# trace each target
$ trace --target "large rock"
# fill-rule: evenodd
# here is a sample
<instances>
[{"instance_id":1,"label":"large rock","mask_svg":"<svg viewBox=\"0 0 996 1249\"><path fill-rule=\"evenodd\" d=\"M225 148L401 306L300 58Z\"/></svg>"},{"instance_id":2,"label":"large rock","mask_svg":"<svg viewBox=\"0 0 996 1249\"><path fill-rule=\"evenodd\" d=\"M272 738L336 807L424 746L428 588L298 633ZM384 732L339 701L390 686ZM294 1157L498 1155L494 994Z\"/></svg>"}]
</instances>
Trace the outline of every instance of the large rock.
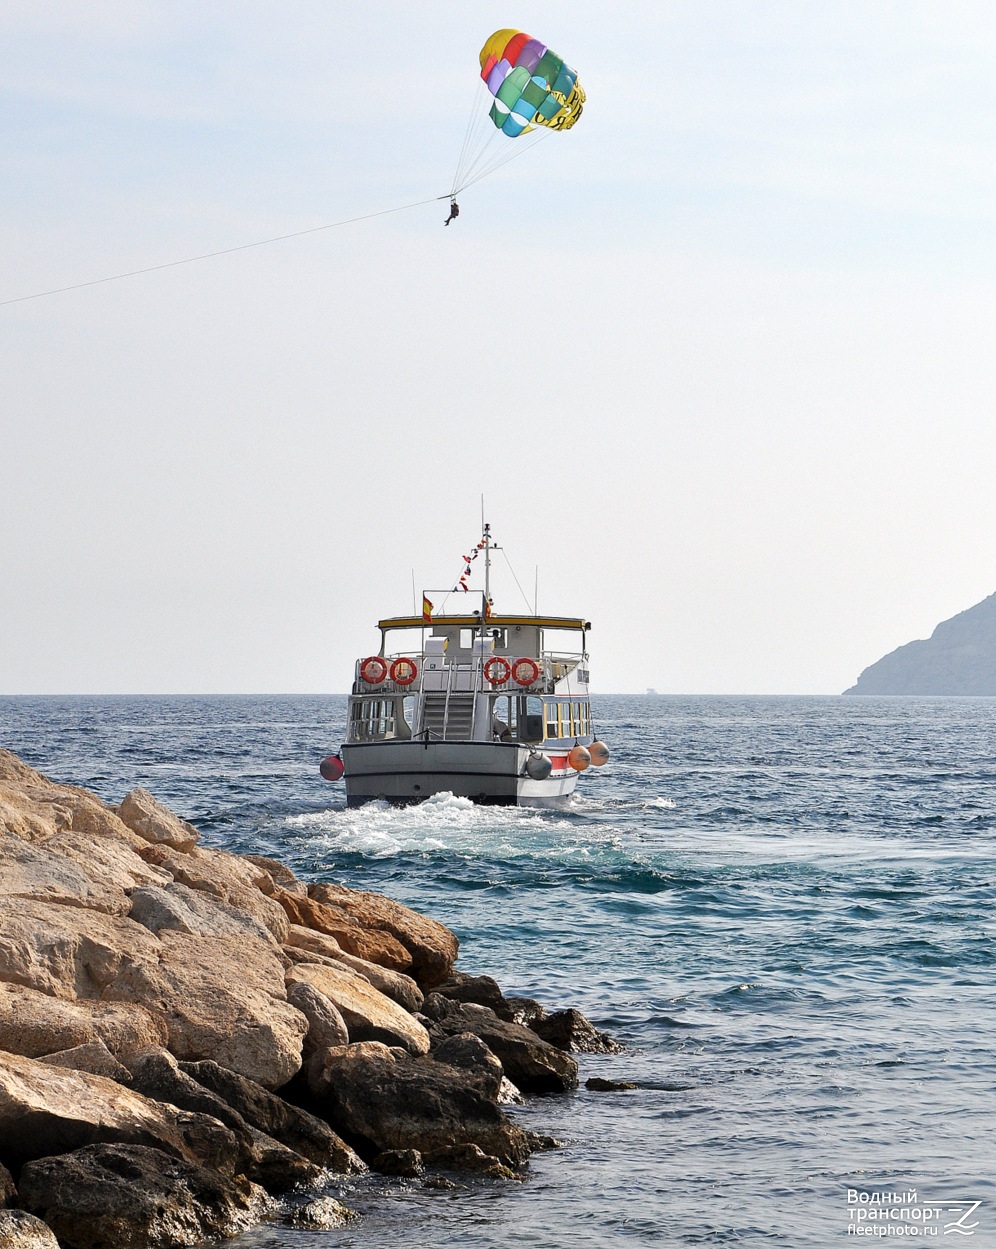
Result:
<instances>
[{"instance_id":1,"label":"large rock","mask_svg":"<svg viewBox=\"0 0 996 1249\"><path fill-rule=\"evenodd\" d=\"M208 894L220 901L249 914L270 931L276 941L281 944L287 939L289 923L286 913L277 900L263 891L261 887L270 881L268 874L249 860L227 852L198 846L184 853L165 845L149 845L141 850L142 858L166 871L177 882L194 890Z\"/></svg>"},{"instance_id":2,"label":"large rock","mask_svg":"<svg viewBox=\"0 0 996 1249\"><path fill-rule=\"evenodd\" d=\"M158 961L153 965L142 960L122 969L103 991L104 999L157 1005L168 1027L168 1049L182 1060L212 1059L273 1089L282 1086L300 1069L302 1042L308 1030L308 1019L287 1003L282 964L274 947L250 936L202 936L164 930L159 937Z\"/></svg>"},{"instance_id":3,"label":"large rock","mask_svg":"<svg viewBox=\"0 0 996 1249\"><path fill-rule=\"evenodd\" d=\"M299 1185L314 1182L321 1174L318 1168L298 1153L272 1137L254 1128L221 1097L208 1089L179 1067L173 1057L163 1050L146 1054L133 1061L131 1069L132 1087L146 1097L192 1113L213 1116L232 1132L240 1148L239 1171L272 1193L285 1192Z\"/></svg>"},{"instance_id":4,"label":"large rock","mask_svg":"<svg viewBox=\"0 0 996 1249\"><path fill-rule=\"evenodd\" d=\"M166 1046L168 1034L165 1021L142 1006L81 1000L73 1002L53 997L23 986L0 982L0 1049L33 1058L73 1049L99 1041L120 1061L145 1049Z\"/></svg>"},{"instance_id":5,"label":"large rock","mask_svg":"<svg viewBox=\"0 0 996 1249\"><path fill-rule=\"evenodd\" d=\"M254 1081L229 1070L212 1061L179 1064L181 1070L223 1100L251 1126L267 1134L317 1165L342 1173L365 1170L363 1163L324 1121L273 1094Z\"/></svg>"},{"instance_id":6,"label":"large rock","mask_svg":"<svg viewBox=\"0 0 996 1249\"><path fill-rule=\"evenodd\" d=\"M287 1001L302 1013L308 1021L308 1031L303 1044L302 1056L306 1062L317 1050L348 1044L349 1040L348 1029L342 1016L332 1002L309 983L302 981L288 985Z\"/></svg>"},{"instance_id":7,"label":"large rock","mask_svg":"<svg viewBox=\"0 0 996 1249\"><path fill-rule=\"evenodd\" d=\"M267 943L275 942L271 931L246 911L228 904L209 894L173 881L164 888L154 887L135 889L131 896L129 917L158 935L165 928L195 935L248 935Z\"/></svg>"},{"instance_id":8,"label":"large rock","mask_svg":"<svg viewBox=\"0 0 996 1249\"><path fill-rule=\"evenodd\" d=\"M0 1245L5 1249L60 1249L56 1236L46 1223L26 1211L13 1209L0 1209Z\"/></svg>"},{"instance_id":9,"label":"large rock","mask_svg":"<svg viewBox=\"0 0 996 1249\"><path fill-rule=\"evenodd\" d=\"M292 924L284 950L293 961L309 961L308 955L318 955L317 961L329 960L342 963L360 974L382 993L389 997L411 1013L421 1010L423 995L415 981L406 974L388 969L344 951L332 936Z\"/></svg>"},{"instance_id":10,"label":"large rock","mask_svg":"<svg viewBox=\"0 0 996 1249\"><path fill-rule=\"evenodd\" d=\"M178 1057L190 1060L211 1057L272 1087L279 1087L299 1071L307 1020L286 1001L282 962L274 943L250 936L200 936L164 929L158 938L138 923L93 911L29 901L21 902L16 913L0 911L0 978L69 1000L80 998L142 1005L163 1019L168 1033L168 1048Z\"/></svg>"},{"instance_id":11,"label":"large rock","mask_svg":"<svg viewBox=\"0 0 996 1249\"><path fill-rule=\"evenodd\" d=\"M137 963L158 965L161 943L144 928L126 919L87 909L24 899L15 908L0 907L0 980L21 985L55 997L71 1000L78 998L99 999L120 974Z\"/></svg>"},{"instance_id":12,"label":"large rock","mask_svg":"<svg viewBox=\"0 0 996 1249\"><path fill-rule=\"evenodd\" d=\"M573 1008L569 1008L548 1014L544 1012L530 1024L530 1029L543 1039L560 1049L576 1052L600 1054L621 1052L622 1046L608 1034L595 1028L583 1013Z\"/></svg>"},{"instance_id":13,"label":"large rock","mask_svg":"<svg viewBox=\"0 0 996 1249\"><path fill-rule=\"evenodd\" d=\"M509 1080L525 1094L552 1094L575 1088L579 1082L577 1062L567 1054L541 1039L529 1028L502 1020L489 1008L469 1003L459 1003L435 993L426 998L424 1015L433 1021L432 1032L434 1040L441 1043L446 1037L468 1032L478 1036L499 1059Z\"/></svg>"},{"instance_id":14,"label":"large rock","mask_svg":"<svg viewBox=\"0 0 996 1249\"><path fill-rule=\"evenodd\" d=\"M127 794L117 809L117 813L122 822L135 833L150 843L167 846L180 851L190 851L196 844L200 836L194 827L181 819L156 800L151 793L141 788L135 788Z\"/></svg>"},{"instance_id":15,"label":"large rock","mask_svg":"<svg viewBox=\"0 0 996 1249\"><path fill-rule=\"evenodd\" d=\"M413 1054L427 1054L430 1045L428 1032L413 1016L377 990L361 975L342 964L330 963L316 964L305 963L292 966L286 973L287 984L308 983L331 1001L346 1023L350 1037L353 1041L374 1040L400 1046Z\"/></svg>"},{"instance_id":16,"label":"large rock","mask_svg":"<svg viewBox=\"0 0 996 1249\"><path fill-rule=\"evenodd\" d=\"M89 871L61 854L52 852L45 843L31 843L14 836L0 839L0 904L8 909L15 907L23 898L60 904L65 906L87 908L118 916L126 915L131 904L123 888L104 878L103 874Z\"/></svg>"},{"instance_id":17,"label":"large rock","mask_svg":"<svg viewBox=\"0 0 996 1249\"><path fill-rule=\"evenodd\" d=\"M15 1169L33 1159L70 1151L95 1142L116 1142L154 1146L177 1158L210 1166L227 1173L235 1173L239 1155L238 1145L231 1132L215 1119L178 1110L151 1100L104 1077L48 1065L16 1055L0 1053L0 1154L5 1164Z\"/></svg>"},{"instance_id":18,"label":"large rock","mask_svg":"<svg viewBox=\"0 0 996 1249\"><path fill-rule=\"evenodd\" d=\"M427 1058L416 1059L402 1050L371 1041L326 1051L312 1067L312 1088L331 1124L365 1156L372 1159L385 1151L414 1149L428 1155L452 1145L475 1144L486 1154L511 1167L524 1164L532 1148L525 1132L510 1121L496 1105L484 1095L467 1073Z\"/></svg>"},{"instance_id":19,"label":"large rock","mask_svg":"<svg viewBox=\"0 0 996 1249\"><path fill-rule=\"evenodd\" d=\"M27 1209L41 1216L56 1232L61 1249L171 1249L202 1244L209 1239L233 1236L252 1227L268 1210L268 1200L263 1190L243 1177L225 1179L210 1170L176 1159L154 1148L104 1144L90 1146L61 1157L47 1157L26 1166L21 1175L20 1199Z\"/></svg>"},{"instance_id":20,"label":"large rock","mask_svg":"<svg viewBox=\"0 0 996 1249\"><path fill-rule=\"evenodd\" d=\"M410 954L412 961L410 973L423 989L432 988L450 974L458 953L459 943L454 933L442 924L382 895L327 883L309 885L309 897L328 907L337 909L368 930L379 930L393 936Z\"/></svg>"},{"instance_id":21,"label":"large rock","mask_svg":"<svg viewBox=\"0 0 996 1249\"><path fill-rule=\"evenodd\" d=\"M291 924L331 936L344 951L381 966L400 972L406 972L412 967L412 956L404 945L388 932L368 929L339 908L330 906L276 886L273 897L283 909Z\"/></svg>"}]
</instances>

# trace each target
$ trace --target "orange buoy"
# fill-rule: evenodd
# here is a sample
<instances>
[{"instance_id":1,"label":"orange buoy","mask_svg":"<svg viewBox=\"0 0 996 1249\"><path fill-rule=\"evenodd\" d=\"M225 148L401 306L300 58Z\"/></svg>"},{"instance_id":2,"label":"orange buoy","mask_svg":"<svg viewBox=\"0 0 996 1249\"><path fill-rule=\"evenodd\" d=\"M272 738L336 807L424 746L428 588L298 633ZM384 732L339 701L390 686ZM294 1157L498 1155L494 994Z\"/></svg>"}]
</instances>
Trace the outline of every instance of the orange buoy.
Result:
<instances>
[{"instance_id":1,"label":"orange buoy","mask_svg":"<svg viewBox=\"0 0 996 1249\"><path fill-rule=\"evenodd\" d=\"M373 685L383 683L388 673L388 666L385 660L379 656L371 656L362 660L359 669L361 678L365 683Z\"/></svg>"},{"instance_id":2,"label":"orange buoy","mask_svg":"<svg viewBox=\"0 0 996 1249\"><path fill-rule=\"evenodd\" d=\"M586 770L592 761L588 749L580 745L575 745L568 754L567 760L571 768L579 772Z\"/></svg>"},{"instance_id":3,"label":"orange buoy","mask_svg":"<svg viewBox=\"0 0 996 1249\"><path fill-rule=\"evenodd\" d=\"M344 765L342 759L337 755L330 755L323 759L320 764L320 774L325 780L333 782L340 780L344 773Z\"/></svg>"},{"instance_id":4,"label":"orange buoy","mask_svg":"<svg viewBox=\"0 0 996 1249\"><path fill-rule=\"evenodd\" d=\"M607 762L610 756L610 752L608 747L603 742L595 740L588 748L592 765L597 766L602 766Z\"/></svg>"},{"instance_id":5,"label":"orange buoy","mask_svg":"<svg viewBox=\"0 0 996 1249\"><path fill-rule=\"evenodd\" d=\"M406 686L411 684L415 681L418 674L418 666L412 658L402 657L393 661L390 668L390 676L392 681L399 685Z\"/></svg>"}]
</instances>

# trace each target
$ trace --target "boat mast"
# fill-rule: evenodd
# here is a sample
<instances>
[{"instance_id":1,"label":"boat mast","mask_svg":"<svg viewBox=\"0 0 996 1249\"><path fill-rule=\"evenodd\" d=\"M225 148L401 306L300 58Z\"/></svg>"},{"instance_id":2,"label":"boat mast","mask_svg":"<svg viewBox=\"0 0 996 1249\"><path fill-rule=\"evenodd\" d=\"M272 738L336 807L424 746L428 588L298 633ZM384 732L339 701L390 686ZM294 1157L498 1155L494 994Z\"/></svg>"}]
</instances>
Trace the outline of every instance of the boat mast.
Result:
<instances>
[{"instance_id":1,"label":"boat mast","mask_svg":"<svg viewBox=\"0 0 996 1249\"><path fill-rule=\"evenodd\" d=\"M490 528L489 524L484 523L483 528L483 535L485 547L485 600L486 604L490 604L491 600L490 595ZM483 616L486 617L486 610Z\"/></svg>"}]
</instances>

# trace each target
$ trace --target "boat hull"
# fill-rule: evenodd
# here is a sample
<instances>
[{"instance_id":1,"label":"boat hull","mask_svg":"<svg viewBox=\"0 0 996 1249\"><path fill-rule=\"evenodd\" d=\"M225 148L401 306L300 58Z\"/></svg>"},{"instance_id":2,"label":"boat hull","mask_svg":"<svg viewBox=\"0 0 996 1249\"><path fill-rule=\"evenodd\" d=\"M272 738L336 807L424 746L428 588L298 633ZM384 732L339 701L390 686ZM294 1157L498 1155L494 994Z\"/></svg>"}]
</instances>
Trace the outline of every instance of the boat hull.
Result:
<instances>
[{"instance_id":1,"label":"boat hull","mask_svg":"<svg viewBox=\"0 0 996 1249\"><path fill-rule=\"evenodd\" d=\"M461 741L438 741L394 740L382 742L345 744L341 749L348 806L355 807L374 801L386 801L394 805L413 805L441 793L449 793L488 805L556 805L568 799L576 785L577 773L570 769L554 772L543 781L535 781L524 772L531 748L515 743Z\"/></svg>"}]
</instances>

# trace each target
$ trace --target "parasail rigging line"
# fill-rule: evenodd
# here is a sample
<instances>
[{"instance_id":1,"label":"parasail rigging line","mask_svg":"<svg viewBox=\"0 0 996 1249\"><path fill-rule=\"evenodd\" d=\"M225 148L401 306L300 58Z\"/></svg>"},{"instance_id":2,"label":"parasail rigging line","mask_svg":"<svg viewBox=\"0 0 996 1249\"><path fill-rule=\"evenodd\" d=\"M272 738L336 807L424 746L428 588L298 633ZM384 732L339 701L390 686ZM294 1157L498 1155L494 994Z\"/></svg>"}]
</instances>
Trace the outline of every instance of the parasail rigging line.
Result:
<instances>
[{"instance_id":1,"label":"parasail rigging line","mask_svg":"<svg viewBox=\"0 0 996 1249\"><path fill-rule=\"evenodd\" d=\"M0 307L32 300L137 276L272 244L403 211L448 199L450 195L446 194L408 204L361 215L269 238L129 271L8 299L0 300Z\"/></svg>"}]
</instances>

